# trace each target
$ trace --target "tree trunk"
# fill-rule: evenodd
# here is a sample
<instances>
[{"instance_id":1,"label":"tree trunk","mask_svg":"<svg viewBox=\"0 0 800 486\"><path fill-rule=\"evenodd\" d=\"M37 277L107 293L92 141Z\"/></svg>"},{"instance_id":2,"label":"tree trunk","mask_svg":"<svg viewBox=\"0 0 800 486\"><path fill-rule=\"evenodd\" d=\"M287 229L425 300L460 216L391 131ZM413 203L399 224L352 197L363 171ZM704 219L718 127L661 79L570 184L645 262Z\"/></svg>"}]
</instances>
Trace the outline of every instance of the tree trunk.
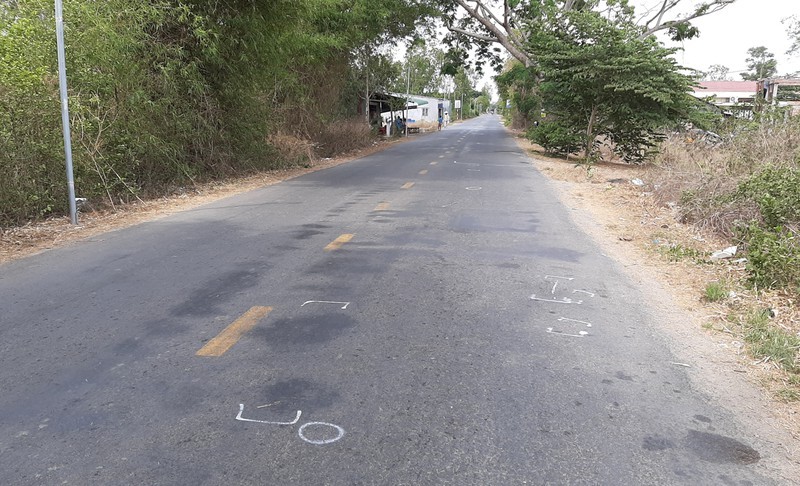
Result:
<instances>
[{"instance_id":1,"label":"tree trunk","mask_svg":"<svg viewBox=\"0 0 800 486\"><path fill-rule=\"evenodd\" d=\"M594 132L598 108L597 109L597 105L593 105L586 133L585 147L585 161L588 165L591 161L590 158L593 144L595 138L595 134Z\"/></svg>"}]
</instances>

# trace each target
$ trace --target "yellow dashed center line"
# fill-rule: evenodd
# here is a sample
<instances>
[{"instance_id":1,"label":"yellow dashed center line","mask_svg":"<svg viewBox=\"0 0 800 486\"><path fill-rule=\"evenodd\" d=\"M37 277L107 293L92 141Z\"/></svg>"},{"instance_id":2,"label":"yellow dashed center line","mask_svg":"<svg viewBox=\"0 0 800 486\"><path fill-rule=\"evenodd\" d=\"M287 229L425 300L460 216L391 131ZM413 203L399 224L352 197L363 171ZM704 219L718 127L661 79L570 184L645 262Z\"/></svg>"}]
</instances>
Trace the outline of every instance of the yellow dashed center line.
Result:
<instances>
[{"instance_id":1,"label":"yellow dashed center line","mask_svg":"<svg viewBox=\"0 0 800 486\"><path fill-rule=\"evenodd\" d=\"M337 238L326 246L324 249L326 251L332 251L340 249L343 245L351 240L354 236L354 234L342 234Z\"/></svg>"},{"instance_id":2,"label":"yellow dashed center line","mask_svg":"<svg viewBox=\"0 0 800 486\"><path fill-rule=\"evenodd\" d=\"M381 202L372 210L375 211L384 211L388 210L389 204L389 202Z\"/></svg>"},{"instance_id":3,"label":"yellow dashed center line","mask_svg":"<svg viewBox=\"0 0 800 486\"><path fill-rule=\"evenodd\" d=\"M242 336L245 333L254 327L259 321L265 317L272 311L272 307L254 306L227 327L215 337L209 341L200 349L196 352L196 356L217 357L221 356L233 346Z\"/></svg>"},{"instance_id":4,"label":"yellow dashed center line","mask_svg":"<svg viewBox=\"0 0 800 486\"><path fill-rule=\"evenodd\" d=\"M403 189L409 189L414 186L415 183L413 182L408 182L404 184L400 187Z\"/></svg>"},{"instance_id":5,"label":"yellow dashed center line","mask_svg":"<svg viewBox=\"0 0 800 486\"><path fill-rule=\"evenodd\" d=\"M421 170L420 172L419 170L419 175L426 175L428 172L428 170Z\"/></svg>"}]
</instances>

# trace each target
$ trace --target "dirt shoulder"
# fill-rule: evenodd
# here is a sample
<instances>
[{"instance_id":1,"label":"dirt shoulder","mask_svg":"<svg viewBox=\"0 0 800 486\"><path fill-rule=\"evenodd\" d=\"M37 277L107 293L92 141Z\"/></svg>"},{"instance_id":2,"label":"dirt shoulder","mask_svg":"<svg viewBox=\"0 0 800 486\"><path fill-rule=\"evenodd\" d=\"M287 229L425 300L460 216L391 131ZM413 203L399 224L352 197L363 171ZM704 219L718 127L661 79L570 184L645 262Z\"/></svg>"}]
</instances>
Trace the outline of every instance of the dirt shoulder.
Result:
<instances>
[{"instance_id":1,"label":"dirt shoulder","mask_svg":"<svg viewBox=\"0 0 800 486\"><path fill-rule=\"evenodd\" d=\"M793 471L782 471L787 478L796 477L800 468L800 402L780 400L784 376L771 362L749 358L741 337L728 321L730 314L738 308L756 306L780 309L779 315L791 326L797 325L794 303L780 295L757 295L734 283L741 281L744 274L744 264L733 259L710 264L696 261L694 255L716 251L732 244L678 222L672 209L658 206L646 186L637 185L652 176L651 169L626 164L598 163L589 170L571 160L549 158L524 138L517 137L517 141L530 157L535 167L548 178L558 197L570 209L573 220L595 240L606 254L616 260L649 300L657 325L668 338L679 365L685 366L697 385L707 391L712 401L734 411L750 428L764 433L759 439L772 444L786 455L781 462L791 464ZM704 297L708 282L725 282L734 292L722 303L707 302ZM764 428L765 417L772 426L769 431Z\"/></svg>"}]
</instances>

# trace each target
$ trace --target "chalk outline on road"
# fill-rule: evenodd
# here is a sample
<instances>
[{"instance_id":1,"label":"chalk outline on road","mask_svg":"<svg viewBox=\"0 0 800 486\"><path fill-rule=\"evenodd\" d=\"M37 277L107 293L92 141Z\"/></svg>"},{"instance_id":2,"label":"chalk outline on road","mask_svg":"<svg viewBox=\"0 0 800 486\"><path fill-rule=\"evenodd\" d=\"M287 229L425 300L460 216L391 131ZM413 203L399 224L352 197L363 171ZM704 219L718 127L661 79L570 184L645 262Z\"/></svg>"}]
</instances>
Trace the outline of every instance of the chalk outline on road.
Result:
<instances>
[{"instance_id":1,"label":"chalk outline on road","mask_svg":"<svg viewBox=\"0 0 800 486\"><path fill-rule=\"evenodd\" d=\"M298 436L305 442L315 445L326 445L340 440L345 434L345 430L338 425L326 422L313 421L302 424L298 430ZM325 426L334 428L337 432L337 436L331 439L316 440L307 438L304 434L304 429L309 426ZM244 404L239 403L239 411L234 420L271 425L278 425L280 426L297 424L303 412L298 409L294 420L290 422L282 422L258 420L254 419L249 419L242 417L244 409Z\"/></svg>"},{"instance_id":2,"label":"chalk outline on road","mask_svg":"<svg viewBox=\"0 0 800 486\"><path fill-rule=\"evenodd\" d=\"M300 307L304 307L305 305L313 303L330 304L335 304L339 305L344 304L340 309L344 310L345 309L352 303L350 302L328 301L309 300L309 301L304 302Z\"/></svg>"},{"instance_id":3,"label":"chalk outline on road","mask_svg":"<svg viewBox=\"0 0 800 486\"><path fill-rule=\"evenodd\" d=\"M235 418L237 420L247 422L252 422L265 424L272 425L292 425L296 424L299 420L302 413L299 409L296 413L295 419L290 422L281 422L267 421L251 419L243 418L242 415L244 408L244 404L239 403L239 412Z\"/></svg>"},{"instance_id":4,"label":"chalk outline on road","mask_svg":"<svg viewBox=\"0 0 800 486\"><path fill-rule=\"evenodd\" d=\"M332 443L338 441L346 434L343 428L337 425L331 423L323 422L307 422L300 427L298 431L299 437L306 442L315 445L324 445ZM331 427L336 429L338 433L336 437L332 439L316 440L308 439L303 433L304 429L310 425L319 425Z\"/></svg>"},{"instance_id":5,"label":"chalk outline on road","mask_svg":"<svg viewBox=\"0 0 800 486\"><path fill-rule=\"evenodd\" d=\"M530 297L530 300L540 301L552 303L569 304L573 304L580 305L584 302L581 299L576 301L566 297L562 298L561 300L540 298L536 297L536 294L532 294Z\"/></svg>"},{"instance_id":6,"label":"chalk outline on road","mask_svg":"<svg viewBox=\"0 0 800 486\"><path fill-rule=\"evenodd\" d=\"M580 331L576 334L569 333L560 331L552 327L546 328L546 332L570 337L582 338L589 335L589 331ZM592 324L588 322L564 317L559 317L557 320L560 322L572 322L576 323L583 324L588 328L592 328Z\"/></svg>"}]
</instances>

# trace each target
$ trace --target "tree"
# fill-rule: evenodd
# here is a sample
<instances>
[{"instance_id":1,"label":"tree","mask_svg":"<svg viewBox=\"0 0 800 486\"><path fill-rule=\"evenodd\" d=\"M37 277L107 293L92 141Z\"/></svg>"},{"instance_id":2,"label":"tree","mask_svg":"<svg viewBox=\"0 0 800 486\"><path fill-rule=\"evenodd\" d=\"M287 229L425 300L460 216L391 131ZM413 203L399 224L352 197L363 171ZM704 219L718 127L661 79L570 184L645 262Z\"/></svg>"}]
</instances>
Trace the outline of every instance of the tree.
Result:
<instances>
[{"instance_id":1,"label":"tree","mask_svg":"<svg viewBox=\"0 0 800 486\"><path fill-rule=\"evenodd\" d=\"M410 83L409 91L414 94L437 97L442 95L443 78L442 69L445 62L445 52L440 48L421 42L417 42L412 45L407 52L406 58L401 65L401 76L397 79L394 90L395 92L406 93L407 83Z\"/></svg>"},{"instance_id":2,"label":"tree","mask_svg":"<svg viewBox=\"0 0 800 486\"><path fill-rule=\"evenodd\" d=\"M800 53L800 18L796 16L792 16L783 20L783 22L787 27L787 33L792 44L786 53L790 55L794 55Z\"/></svg>"},{"instance_id":3,"label":"tree","mask_svg":"<svg viewBox=\"0 0 800 486\"><path fill-rule=\"evenodd\" d=\"M76 188L81 196L108 203L165 190L196 181L306 161L311 146L330 147L326 140L355 142L365 138L340 136L327 128L344 117L352 117L367 88L365 51L377 56L368 63L370 91L392 78L392 65L379 55L381 45L396 45L415 35L422 19L431 11L424 0L107 0L65 2L65 25ZM0 0L0 226L60 212L67 199L64 182L52 0Z\"/></svg>"},{"instance_id":4,"label":"tree","mask_svg":"<svg viewBox=\"0 0 800 486\"><path fill-rule=\"evenodd\" d=\"M732 4L736 0L708 0L696 5L689 13L677 14L681 6L687 4L687 0L659 0L639 18L634 17L634 10L627 0L470 0L442 1L447 28L455 35L454 40L473 43L482 55L491 55L494 51L489 48L493 44L500 44L515 58L527 67L533 65L536 58L537 46L530 43L530 31L523 25L539 17L542 9L556 9L562 14L593 11L615 21L625 19L636 27L637 37L644 38L661 31L667 31L673 39L680 40L695 37L700 32L690 24L695 19L714 13Z\"/></svg>"},{"instance_id":5,"label":"tree","mask_svg":"<svg viewBox=\"0 0 800 486\"><path fill-rule=\"evenodd\" d=\"M720 81L727 80L730 69L724 65L718 64L710 65L708 69L704 74L704 78L705 78L711 81Z\"/></svg>"},{"instance_id":6,"label":"tree","mask_svg":"<svg viewBox=\"0 0 800 486\"><path fill-rule=\"evenodd\" d=\"M749 71L741 74L741 77L745 80L756 81L762 79L771 77L775 75L777 71L777 60L774 59L774 54L771 53L763 46L748 48L748 57L746 60Z\"/></svg>"},{"instance_id":7,"label":"tree","mask_svg":"<svg viewBox=\"0 0 800 486\"><path fill-rule=\"evenodd\" d=\"M541 75L541 97L548 119L530 131L532 139L550 151L561 153L583 152L587 162L597 159L600 141L608 141L613 151L629 162L639 162L645 159L663 137L663 129L687 117L691 102L688 93L693 81L680 71L672 56L676 50L662 47L653 36L642 37L640 29L631 24L616 22L593 10L561 12L552 10L543 12L540 23L528 26L531 33L530 42L538 48L537 62Z\"/></svg>"},{"instance_id":8,"label":"tree","mask_svg":"<svg viewBox=\"0 0 800 486\"><path fill-rule=\"evenodd\" d=\"M494 78L498 88L500 99L510 100L512 105L510 116L512 127L526 129L539 120L542 106L542 102L539 89L538 72L526 67L520 62L516 60L510 60L504 68L502 73Z\"/></svg>"}]
</instances>

